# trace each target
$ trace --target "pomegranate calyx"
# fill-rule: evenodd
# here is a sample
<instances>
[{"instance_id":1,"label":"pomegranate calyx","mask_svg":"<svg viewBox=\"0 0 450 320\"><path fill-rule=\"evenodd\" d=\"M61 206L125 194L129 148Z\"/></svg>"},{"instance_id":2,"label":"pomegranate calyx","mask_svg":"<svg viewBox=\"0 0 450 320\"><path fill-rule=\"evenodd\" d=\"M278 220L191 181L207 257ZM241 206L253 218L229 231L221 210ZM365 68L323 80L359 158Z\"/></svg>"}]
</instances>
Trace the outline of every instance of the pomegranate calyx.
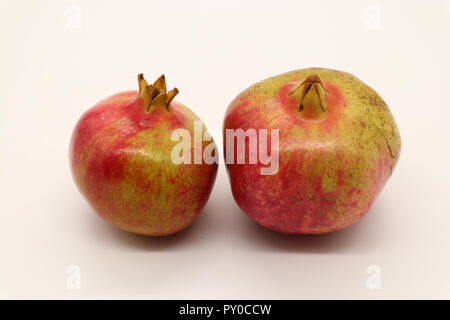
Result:
<instances>
[{"instance_id":1,"label":"pomegranate calyx","mask_svg":"<svg viewBox=\"0 0 450 320\"><path fill-rule=\"evenodd\" d=\"M309 118L315 118L320 116L320 114L326 112L325 92L329 92L324 86L320 78L315 74L309 76L297 85L294 89L289 92L289 95L293 95L297 98L299 107L299 112L304 113Z\"/></svg>"},{"instance_id":2,"label":"pomegranate calyx","mask_svg":"<svg viewBox=\"0 0 450 320\"><path fill-rule=\"evenodd\" d=\"M144 104L144 108L145 112L149 112L152 107L165 107L168 112L169 108L171 102L178 93L179 91L176 87L168 92L167 91L166 82L164 74L159 77L153 84L149 85L145 79L142 73L138 75L139 93L137 99L141 99Z\"/></svg>"}]
</instances>

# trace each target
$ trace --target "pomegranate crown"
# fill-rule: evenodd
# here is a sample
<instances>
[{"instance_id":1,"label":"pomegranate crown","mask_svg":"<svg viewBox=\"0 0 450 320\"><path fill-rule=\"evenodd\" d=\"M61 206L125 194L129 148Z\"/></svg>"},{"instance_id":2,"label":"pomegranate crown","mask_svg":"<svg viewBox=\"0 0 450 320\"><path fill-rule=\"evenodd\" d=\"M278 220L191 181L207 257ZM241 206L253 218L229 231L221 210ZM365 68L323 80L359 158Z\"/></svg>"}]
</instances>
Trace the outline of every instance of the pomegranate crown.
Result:
<instances>
[{"instance_id":1,"label":"pomegranate crown","mask_svg":"<svg viewBox=\"0 0 450 320\"><path fill-rule=\"evenodd\" d=\"M138 98L143 99L145 112L149 112L152 106L155 107L164 107L168 111L171 102L178 93L179 91L176 87L168 92L167 91L166 82L164 74L154 81L154 83L149 85L145 79L141 72L138 76L139 91Z\"/></svg>"},{"instance_id":2,"label":"pomegranate crown","mask_svg":"<svg viewBox=\"0 0 450 320\"><path fill-rule=\"evenodd\" d=\"M299 111L303 111L303 102L305 97L309 91L313 90L319 101L319 105L322 111L325 112L325 92L329 92L324 86L321 80L318 75L314 74L307 77L294 88L288 95L296 95L299 102Z\"/></svg>"}]
</instances>

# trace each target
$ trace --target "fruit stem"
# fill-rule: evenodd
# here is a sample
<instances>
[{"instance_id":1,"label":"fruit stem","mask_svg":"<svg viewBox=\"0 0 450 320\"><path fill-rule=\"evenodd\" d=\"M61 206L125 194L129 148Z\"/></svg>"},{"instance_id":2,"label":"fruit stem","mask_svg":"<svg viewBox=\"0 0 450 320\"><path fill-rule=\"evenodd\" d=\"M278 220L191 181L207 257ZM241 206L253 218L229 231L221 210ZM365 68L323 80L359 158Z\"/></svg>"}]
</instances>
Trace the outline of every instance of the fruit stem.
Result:
<instances>
[{"instance_id":1,"label":"fruit stem","mask_svg":"<svg viewBox=\"0 0 450 320\"><path fill-rule=\"evenodd\" d=\"M145 79L142 73L138 75L139 93L137 99L143 100L144 108L145 112L149 112L152 107L164 107L168 111L171 102L178 93L179 92L176 87L168 92L167 93L165 76L161 75L153 84L149 85Z\"/></svg>"},{"instance_id":2,"label":"fruit stem","mask_svg":"<svg viewBox=\"0 0 450 320\"><path fill-rule=\"evenodd\" d=\"M298 111L306 118L314 119L320 117L326 110L325 96L325 92L328 92L319 77L315 74L309 76L296 86L293 90L289 92L289 95L293 95L297 98L299 107L298 106Z\"/></svg>"}]
</instances>

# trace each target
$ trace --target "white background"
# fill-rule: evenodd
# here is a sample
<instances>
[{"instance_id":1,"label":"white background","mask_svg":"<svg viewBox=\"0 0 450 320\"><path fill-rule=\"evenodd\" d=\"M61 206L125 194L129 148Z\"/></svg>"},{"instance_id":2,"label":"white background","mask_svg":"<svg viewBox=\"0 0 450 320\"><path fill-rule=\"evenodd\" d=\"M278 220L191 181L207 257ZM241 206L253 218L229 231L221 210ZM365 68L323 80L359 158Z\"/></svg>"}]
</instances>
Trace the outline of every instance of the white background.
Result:
<instances>
[{"instance_id":1,"label":"white background","mask_svg":"<svg viewBox=\"0 0 450 320\"><path fill-rule=\"evenodd\" d=\"M450 157L449 147L450 107L450 1L222 1L54 1L2 1L0 5L1 64L0 81L1 204L0 211L0 298L266 298L270 299L333 298L450 298L450 207L449 203ZM285 236L261 228L240 211L232 198L225 170L221 164L213 193L204 211L190 228L173 236L162 238L145 238L114 229L97 216L78 192L70 175L67 151L71 132L80 115L102 98L122 90L137 89L136 75L142 71L150 80L165 72L169 87L177 86L180 90L177 100L188 106L202 118L220 145L223 115L232 98L254 82L287 71L311 66L334 68L352 73L377 90L389 105L399 127L403 143L403 150L396 170L368 215L355 225L342 231L322 236ZM366 286L368 265L377 265L381 270L381 290L369 290ZM69 290L66 285L68 265L78 265L81 271L80 290ZM79 9L80 25L74 17Z\"/></svg>"}]
</instances>

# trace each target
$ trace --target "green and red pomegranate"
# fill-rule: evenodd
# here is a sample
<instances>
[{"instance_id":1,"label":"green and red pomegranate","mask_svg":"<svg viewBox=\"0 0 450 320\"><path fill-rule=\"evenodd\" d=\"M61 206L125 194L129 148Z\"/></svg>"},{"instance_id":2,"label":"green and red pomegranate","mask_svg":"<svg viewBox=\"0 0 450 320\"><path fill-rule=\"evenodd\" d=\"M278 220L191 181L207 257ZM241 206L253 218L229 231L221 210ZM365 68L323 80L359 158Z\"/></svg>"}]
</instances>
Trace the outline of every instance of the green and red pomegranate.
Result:
<instances>
[{"instance_id":1,"label":"green and red pomegranate","mask_svg":"<svg viewBox=\"0 0 450 320\"><path fill-rule=\"evenodd\" d=\"M180 128L185 129L194 137L194 121L201 121L191 110L173 99L178 92L177 88L167 92L164 75L157 79L153 84L149 85L142 75L138 75L139 91L127 91L113 95L102 100L84 114L78 122L72 134L69 153L71 169L76 185L92 207L101 217L111 224L126 231L149 236L160 236L172 234L189 226L204 207L210 195L217 172L217 162L207 159L201 163L176 164L172 161L171 154L178 142L171 139L172 132ZM202 141L201 148L205 148L212 142ZM191 150L194 154L195 148L193 143ZM203 134L207 129L202 125Z\"/></svg>"},{"instance_id":2,"label":"green and red pomegranate","mask_svg":"<svg viewBox=\"0 0 450 320\"><path fill-rule=\"evenodd\" d=\"M224 124L224 141L225 159L227 147L226 130L267 129L269 140L271 130L278 130L279 138L278 150L271 150L279 153L279 167L276 173L269 175L261 175L262 163L249 164L247 151L245 164L226 163L233 196L240 208L253 219L266 228L288 234L318 234L332 232L349 226L366 214L391 175L399 157L401 145L399 133L392 115L383 99L371 88L349 73L329 69L309 68L286 73L259 82L245 90L234 99L228 108Z\"/></svg>"},{"instance_id":3,"label":"green and red pomegranate","mask_svg":"<svg viewBox=\"0 0 450 320\"><path fill-rule=\"evenodd\" d=\"M349 73L328 69L311 68L289 72L259 82L245 90L234 99L228 108L224 123L224 153L233 196L240 208L250 217L266 228L287 234L318 234L331 232L350 226L367 213L392 173L400 155L401 143L397 126L385 102L374 90ZM173 100L178 92L177 88L167 91L164 75L149 85L140 73L138 77L139 91L126 91L106 98L87 111L78 122L73 132L70 147L70 165L76 185L96 212L104 219L116 227L134 233L151 236L160 236L172 234L189 226L204 207L210 195L217 172L217 153L214 142L210 139L205 127L194 113L180 103ZM181 128L190 138L187 147L179 149L179 142L172 135ZM184 159L197 159L193 161L174 161L173 152L182 151ZM200 123L201 142L196 143ZM244 135L228 137L230 132Z\"/></svg>"}]
</instances>

